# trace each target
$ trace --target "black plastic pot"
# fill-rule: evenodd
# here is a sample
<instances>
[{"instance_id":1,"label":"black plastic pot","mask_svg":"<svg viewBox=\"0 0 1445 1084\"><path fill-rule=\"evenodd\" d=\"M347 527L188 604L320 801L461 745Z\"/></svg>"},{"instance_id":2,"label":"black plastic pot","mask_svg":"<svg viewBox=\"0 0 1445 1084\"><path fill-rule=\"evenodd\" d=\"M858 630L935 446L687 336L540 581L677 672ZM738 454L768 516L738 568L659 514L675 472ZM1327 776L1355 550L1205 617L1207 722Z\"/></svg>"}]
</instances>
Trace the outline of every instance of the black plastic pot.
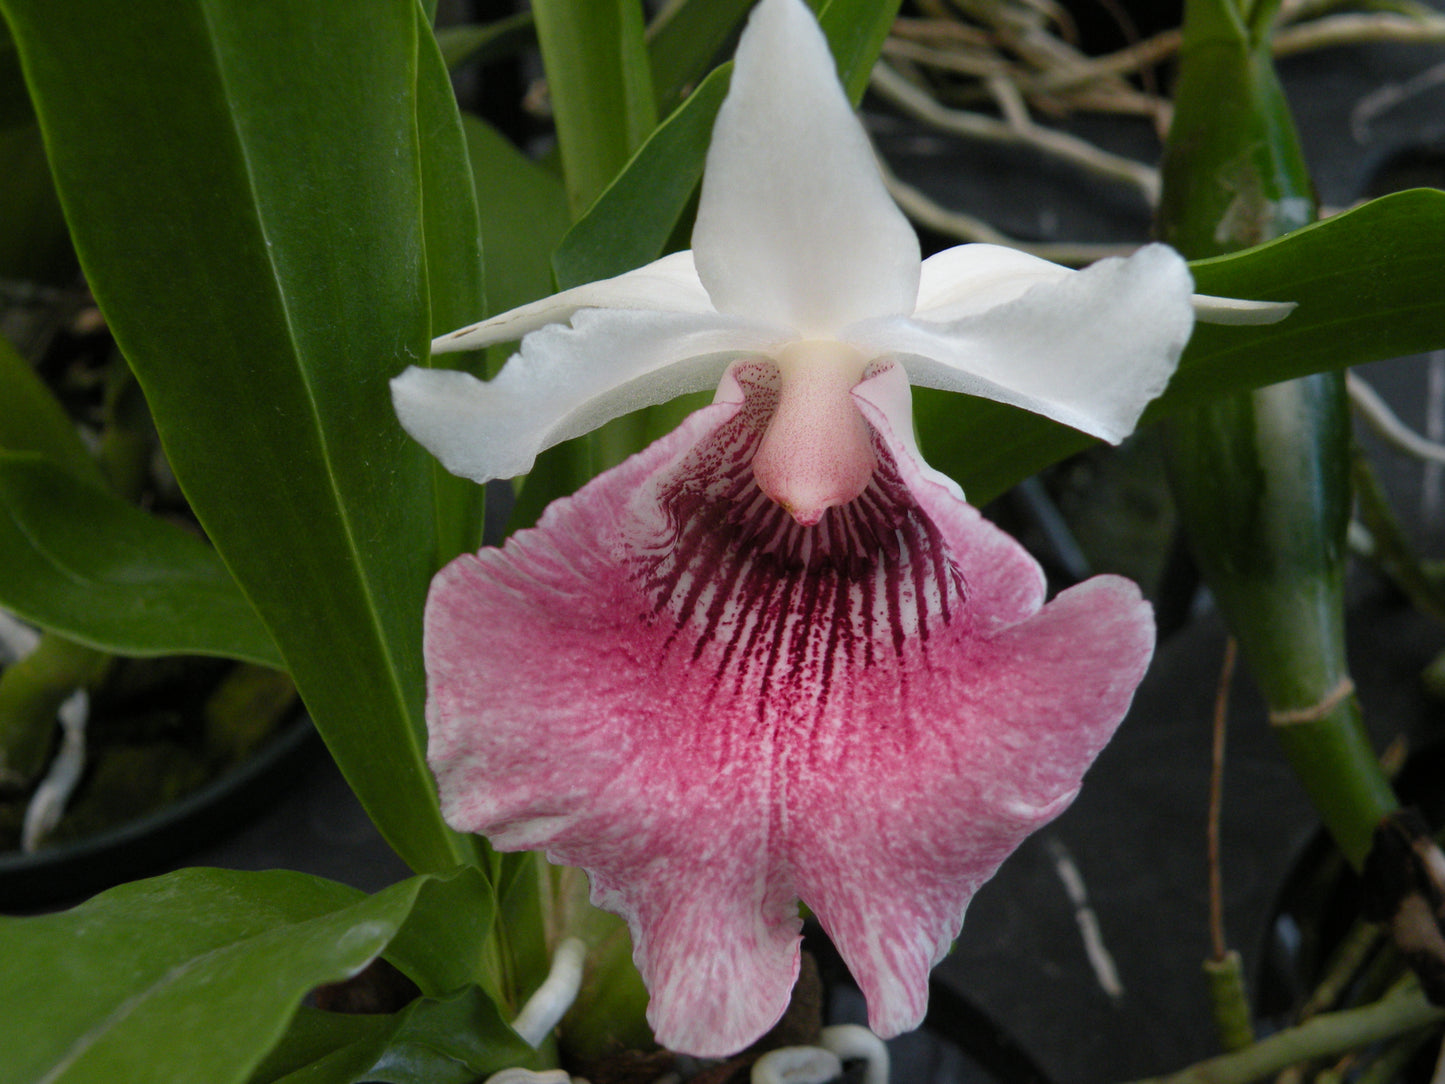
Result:
<instances>
[{"instance_id":1,"label":"black plastic pot","mask_svg":"<svg viewBox=\"0 0 1445 1084\"><path fill-rule=\"evenodd\" d=\"M30 854L0 853L0 913L34 912L74 902L110 887L160 870L244 824L292 786L324 749L307 715L300 712L251 757L159 811L73 842L44 848Z\"/></svg>"},{"instance_id":2,"label":"black plastic pot","mask_svg":"<svg viewBox=\"0 0 1445 1084\"><path fill-rule=\"evenodd\" d=\"M1262 937L1255 983L1257 1015L1265 1029L1275 1029L1290 1024L1337 959L1337 953L1359 923L1364 892L1361 878L1347 865L1326 833L1318 832L1300 852L1284 880ZM1434 829L1445 823L1445 742L1436 742L1411 756L1394 783L1403 803L1418 810ZM1383 938L1371 952L1361 954L1353 968L1344 968L1338 1004L1339 1008L1378 997L1375 987L1401 970L1398 960ZM1399 1073L1397 1080L1422 1083L1432 1077L1440 1044L1437 1036L1420 1048Z\"/></svg>"}]
</instances>

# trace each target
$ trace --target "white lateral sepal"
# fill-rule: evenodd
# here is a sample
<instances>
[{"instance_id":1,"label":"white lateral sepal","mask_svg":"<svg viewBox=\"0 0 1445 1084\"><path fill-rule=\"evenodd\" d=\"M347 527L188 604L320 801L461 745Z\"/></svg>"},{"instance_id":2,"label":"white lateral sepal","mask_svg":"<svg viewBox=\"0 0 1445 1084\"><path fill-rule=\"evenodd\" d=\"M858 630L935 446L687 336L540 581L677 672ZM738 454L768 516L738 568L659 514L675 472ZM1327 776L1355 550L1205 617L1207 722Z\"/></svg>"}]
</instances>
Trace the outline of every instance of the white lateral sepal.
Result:
<instances>
[{"instance_id":1,"label":"white lateral sepal","mask_svg":"<svg viewBox=\"0 0 1445 1084\"><path fill-rule=\"evenodd\" d=\"M1256 301L1195 294L1190 298L1198 322L1225 325L1267 325L1279 322L1288 316L1298 305L1293 302Z\"/></svg>"}]
</instances>

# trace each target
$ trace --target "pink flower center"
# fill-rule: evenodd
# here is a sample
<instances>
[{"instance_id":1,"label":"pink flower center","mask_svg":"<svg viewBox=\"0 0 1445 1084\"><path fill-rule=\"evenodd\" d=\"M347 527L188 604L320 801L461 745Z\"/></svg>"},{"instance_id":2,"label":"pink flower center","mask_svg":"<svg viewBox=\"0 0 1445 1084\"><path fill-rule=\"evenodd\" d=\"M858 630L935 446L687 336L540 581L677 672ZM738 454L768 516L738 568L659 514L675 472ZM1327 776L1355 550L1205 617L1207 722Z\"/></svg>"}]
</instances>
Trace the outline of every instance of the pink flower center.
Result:
<instances>
[{"instance_id":1,"label":"pink flower center","mask_svg":"<svg viewBox=\"0 0 1445 1084\"><path fill-rule=\"evenodd\" d=\"M850 503L866 489L877 465L870 430L850 394L863 376L867 360L845 344L829 341L806 341L790 344L776 358L780 379L777 406L751 464L759 488L803 526L815 525L829 508Z\"/></svg>"}]
</instances>

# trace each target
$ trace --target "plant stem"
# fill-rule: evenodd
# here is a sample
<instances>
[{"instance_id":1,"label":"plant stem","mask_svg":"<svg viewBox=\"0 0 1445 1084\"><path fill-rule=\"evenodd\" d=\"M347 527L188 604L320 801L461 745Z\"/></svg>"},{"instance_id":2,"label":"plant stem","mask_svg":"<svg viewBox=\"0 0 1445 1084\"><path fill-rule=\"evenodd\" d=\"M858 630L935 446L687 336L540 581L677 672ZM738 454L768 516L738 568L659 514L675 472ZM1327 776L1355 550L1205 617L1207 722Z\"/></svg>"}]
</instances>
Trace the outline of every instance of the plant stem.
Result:
<instances>
[{"instance_id":1,"label":"plant stem","mask_svg":"<svg viewBox=\"0 0 1445 1084\"><path fill-rule=\"evenodd\" d=\"M1212 1011L1220 1043L1228 1052L1248 1048L1255 1040L1251 1017L1251 1008L1246 994L1241 957L1237 951L1229 950L1217 958L1204 961L1204 969L1208 982Z\"/></svg>"},{"instance_id":2,"label":"plant stem","mask_svg":"<svg viewBox=\"0 0 1445 1084\"><path fill-rule=\"evenodd\" d=\"M1420 1048L1428 1041L1432 1033L1431 1029L1422 1028L1411 1034L1403 1036L1395 1041L1375 1058L1373 1062L1355 1077L1355 1084L1388 1084L1399 1079L1401 1073Z\"/></svg>"},{"instance_id":3,"label":"plant stem","mask_svg":"<svg viewBox=\"0 0 1445 1084\"><path fill-rule=\"evenodd\" d=\"M1227 1050L1239 1050L1253 1042L1252 1013L1244 981L1242 963L1238 952L1229 949L1224 929L1223 884L1220 838L1220 819L1222 808L1228 701L1236 658L1236 642L1232 637L1227 639L1217 688L1213 724L1213 741L1207 824L1209 883L1209 923L1213 957L1204 962L1215 1026L1222 1046Z\"/></svg>"},{"instance_id":4,"label":"plant stem","mask_svg":"<svg viewBox=\"0 0 1445 1084\"><path fill-rule=\"evenodd\" d=\"M1445 593L1426 570L1412 544L1403 531L1371 466L1359 448L1353 452L1352 478L1360 520L1369 532L1373 543L1372 558L1418 610L1437 621L1445 624Z\"/></svg>"},{"instance_id":5,"label":"plant stem","mask_svg":"<svg viewBox=\"0 0 1445 1084\"><path fill-rule=\"evenodd\" d=\"M1217 688L1213 727L1212 756L1207 822L1207 844L1209 875L1209 923L1214 960L1221 963L1227 957L1227 947L1223 919L1223 882L1220 839L1220 822L1223 798L1223 777L1226 742L1227 705L1236 659L1237 643L1232 636L1227 640Z\"/></svg>"},{"instance_id":6,"label":"plant stem","mask_svg":"<svg viewBox=\"0 0 1445 1084\"><path fill-rule=\"evenodd\" d=\"M1299 1011L1299 1019L1308 1019L1326 1010L1335 1003L1369 958L1382 943L1384 934L1377 925L1359 919L1335 950L1326 967L1324 976Z\"/></svg>"},{"instance_id":7,"label":"plant stem","mask_svg":"<svg viewBox=\"0 0 1445 1084\"><path fill-rule=\"evenodd\" d=\"M1368 1006L1321 1015L1299 1025L1277 1033L1242 1050L1199 1062L1177 1073L1136 1082L1140 1084L1246 1084L1302 1061L1337 1055L1361 1046L1400 1035L1445 1020L1445 1009L1430 1005L1418 988L1412 987L1406 992L1392 995Z\"/></svg>"},{"instance_id":8,"label":"plant stem","mask_svg":"<svg viewBox=\"0 0 1445 1084\"><path fill-rule=\"evenodd\" d=\"M1352 865L1361 866L1378 820L1398 806L1364 730L1345 658L1343 590L1350 502L1349 422L1343 377L1330 372L1224 399L1178 418L1170 431L1170 473L1180 513L1202 572L1263 691L1276 732L1320 815ZM1267 20L1273 5L1256 4L1246 25L1232 0L1188 0L1175 116L1162 170L1160 235L1192 258L1248 247L1309 223L1315 211L1307 171L1268 49Z\"/></svg>"},{"instance_id":9,"label":"plant stem","mask_svg":"<svg viewBox=\"0 0 1445 1084\"><path fill-rule=\"evenodd\" d=\"M1374 826L1380 819L1398 807L1397 798L1383 774L1365 732L1358 702L1353 692L1316 717L1298 722L1280 723L1278 713L1272 713L1275 730L1292 765L1325 824L1351 864L1358 870L1371 846Z\"/></svg>"}]
</instances>

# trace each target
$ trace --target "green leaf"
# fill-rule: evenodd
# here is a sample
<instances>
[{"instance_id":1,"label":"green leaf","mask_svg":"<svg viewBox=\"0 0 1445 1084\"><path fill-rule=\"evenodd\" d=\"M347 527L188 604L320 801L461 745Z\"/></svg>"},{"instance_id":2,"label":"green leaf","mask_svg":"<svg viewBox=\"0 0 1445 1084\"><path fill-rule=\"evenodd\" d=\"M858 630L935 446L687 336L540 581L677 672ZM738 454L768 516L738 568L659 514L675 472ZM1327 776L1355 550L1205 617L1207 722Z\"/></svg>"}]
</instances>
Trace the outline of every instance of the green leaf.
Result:
<instances>
[{"instance_id":1,"label":"green leaf","mask_svg":"<svg viewBox=\"0 0 1445 1084\"><path fill-rule=\"evenodd\" d=\"M13 38L4 22L0 20L0 130L33 124L35 119L21 70L18 55Z\"/></svg>"},{"instance_id":2,"label":"green leaf","mask_svg":"<svg viewBox=\"0 0 1445 1084\"><path fill-rule=\"evenodd\" d=\"M1191 259L1236 251L1272 239L1312 221L1316 215L1308 175L1291 116L1268 49L1249 45L1249 33L1237 21L1234 0L1193 0L1186 23L1174 116L1161 165L1162 194L1157 216L1160 237Z\"/></svg>"},{"instance_id":3,"label":"green leaf","mask_svg":"<svg viewBox=\"0 0 1445 1084\"><path fill-rule=\"evenodd\" d=\"M739 22L751 6L754 0L673 0L666 4L647 29L646 38L659 114L665 115L692 91Z\"/></svg>"},{"instance_id":4,"label":"green leaf","mask_svg":"<svg viewBox=\"0 0 1445 1084\"><path fill-rule=\"evenodd\" d=\"M562 289L619 274L660 257L687 212L702 175L715 117L725 95L732 68L731 61L715 69L664 123L660 125L566 236L552 261ZM898 0L831 0L819 18L839 65L839 71L853 101L858 102L898 6Z\"/></svg>"},{"instance_id":5,"label":"green leaf","mask_svg":"<svg viewBox=\"0 0 1445 1084\"><path fill-rule=\"evenodd\" d=\"M213 550L189 532L132 506L101 485L80 480L52 462L30 454L0 453L0 605L26 620L78 642L110 652L138 656L178 653L229 656L283 669L282 659L261 621Z\"/></svg>"},{"instance_id":6,"label":"green leaf","mask_svg":"<svg viewBox=\"0 0 1445 1084\"><path fill-rule=\"evenodd\" d=\"M430 896L457 910L486 904L488 887L474 869L449 878L416 877L368 897L346 886L297 873L189 869L115 888L67 912L26 919L0 918L0 952L7 964L0 976L0 1029L5 1056L0 1062L0 1084L113 1084L118 1081L152 1084L226 1084L245 1081L283 1034L302 997L314 986L351 977L388 948Z\"/></svg>"},{"instance_id":7,"label":"green leaf","mask_svg":"<svg viewBox=\"0 0 1445 1084\"><path fill-rule=\"evenodd\" d=\"M1267 384L1313 372L1436 349L1445 344L1445 266L1437 256L1445 247L1445 191L1419 189L1389 195L1251 250L1191 263L1198 292L1221 296L1296 301L1300 307L1285 320L1263 328L1241 329L1210 325L1198 326L1162 408L1169 409L1239 388ZM1249 368L1256 369L1260 378L1244 384Z\"/></svg>"},{"instance_id":8,"label":"green leaf","mask_svg":"<svg viewBox=\"0 0 1445 1084\"><path fill-rule=\"evenodd\" d=\"M530 10L484 24L471 24L437 29L435 36L448 70L454 70L470 63L486 63L536 45L535 24Z\"/></svg>"},{"instance_id":9,"label":"green leaf","mask_svg":"<svg viewBox=\"0 0 1445 1084\"><path fill-rule=\"evenodd\" d=\"M251 1079L252 1084L470 1084L504 1068L536 1064L537 1054L501 1017L495 1005L473 986L440 999L420 999L395 1015L347 1018L303 1009L284 1042Z\"/></svg>"},{"instance_id":10,"label":"green leaf","mask_svg":"<svg viewBox=\"0 0 1445 1084\"><path fill-rule=\"evenodd\" d=\"M295 1013L285 1034L273 1047L252 1073L247 1084L272 1084L294 1074L297 1081L306 1080L305 1071L314 1072L313 1084L329 1084L318 1064L345 1047L373 1040L390 1032L394 1017L381 1014L337 1013L313 1008L303 1004Z\"/></svg>"},{"instance_id":11,"label":"green leaf","mask_svg":"<svg viewBox=\"0 0 1445 1084\"><path fill-rule=\"evenodd\" d=\"M430 335L434 336L476 319L487 308L481 227L467 145L449 79L438 48L425 21L418 25L417 118L421 168L422 208ZM484 514L484 489L445 470L438 462L430 465L437 524L437 567L463 552L472 552L480 545ZM429 353L423 364L434 362Z\"/></svg>"},{"instance_id":12,"label":"green leaf","mask_svg":"<svg viewBox=\"0 0 1445 1084\"><path fill-rule=\"evenodd\" d=\"M1145 412L1146 423L1221 396L1313 373L1445 347L1445 191L1421 189L1386 196L1253 249L1192 263L1197 291L1211 295L1298 302L1299 307L1284 321L1259 328L1198 325L1167 392ZM915 412L929 463L958 480L973 503L983 504L1036 471L1094 443L1091 437L1024 411L985 400L915 388Z\"/></svg>"},{"instance_id":13,"label":"green leaf","mask_svg":"<svg viewBox=\"0 0 1445 1084\"><path fill-rule=\"evenodd\" d=\"M1355 698L1336 694L1350 685L1344 629L1347 535L1353 500L1350 477L1351 419L1343 373L1328 371L1225 398L1173 417L1164 434L1171 488L1194 557L1275 718L1276 713L1305 713L1294 725L1275 728L1289 760L1343 854L1357 869L1364 862L1381 819L1399 807L1388 777L1381 768ZM1186 13L1174 113L1164 158L1157 233L1189 257L1210 256L1271 240L1316 218L1313 188L1269 47L1267 32L1275 1L1192 0ZM1223 26L1231 15L1247 25Z\"/></svg>"},{"instance_id":14,"label":"green leaf","mask_svg":"<svg viewBox=\"0 0 1445 1084\"><path fill-rule=\"evenodd\" d=\"M617 178L564 237L552 260L561 289L616 275L660 257L700 180L716 114L726 94L731 72L731 62L711 73L681 107L658 127Z\"/></svg>"},{"instance_id":15,"label":"green leaf","mask_svg":"<svg viewBox=\"0 0 1445 1084\"><path fill-rule=\"evenodd\" d=\"M431 458L396 425L387 378L428 355L429 321L418 130L418 67L442 63L431 41L419 51L416 8L383 0L192 0L180 4L106 0L62 10L43 0L0 0L18 44L67 219L93 291L143 388L170 461L198 519L269 628L337 762L387 839L414 868L436 870L476 859L474 844L443 826L424 755L421 607L438 551Z\"/></svg>"},{"instance_id":16,"label":"green leaf","mask_svg":"<svg viewBox=\"0 0 1445 1084\"><path fill-rule=\"evenodd\" d=\"M14 349L7 340L0 336L0 404L0 452L33 452L49 459L72 474L96 484L104 484L104 477L95 459L88 450L62 406L46 387L34 370Z\"/></svg>"},{"instance_id":17,"label":"green leaf","mask_svg":"<svg viewBox=\"0 0 1445 1084\"><path fill-rule=\"evenodd\" d=\"M485 942L491 932L496 913L496 900L490 881L474 867L462 867L456 875L460 887L444 891L430 890L419 895L412 908L410 920L389 945L386 958L415 981L424 995L435 997L475 982L491 983L497 977L478 967L484 963Z\"/></svg>"},{"instance_id":18,"label":"green leaf","mask_svg":"<svg viewBox=\"0 0 1445 1084\"><path fill-rule=\"evenodd\" d=\"M851 101L856 105L860 102L867 87L870 74L897 15L902 0L827 0L819 12L819 22L824 31L838 66L840 77Z\"/></svg>"},{"instance_id":19,"label":"green leaf","mask_svg":"<svg viewBox=\"0 0 1445 1084\"><path fill-rule=\"evenodd\" d=\"M652 86L643 39L641 4L636 0L534 0L532 8L544 63L570 205L578 216L606 187L657 122Z\"/></svg>"},{"instance_id":20,"label":"green leaf","mask_svg":"<svg viewBox=\"0 0 1445 1084\"><path fill-rule=\"evenodd\" d=\"M64 286L75 280L77 263L44 154L39 128L34 123L10 127L0 126L0 204L5 213L0 216L0 279Z\"/></svg>"},{"instance_id":21,"label":"green leaf","mask_svg":"<svg viewBox=\"0 0 1445 1084\"><path fill-rule=\"evenodd\" d=\"M466 114L462 119L481 218L481 229L487 254L486 291L490 313L503 312L554 292L550 255L566 232L570 222L565 190L557 176L525 156L489 124ZM484 313L478 308L456 324L477 319Z\"/></svg>"},{"instance_id":22,"label":"green leaf","mask_svg":"<svg viewBox=\"0 0 1445 1084\"><path fill-rule=\"evenodd\" d=\"M272 1084L293 1075L296 1081L308 1080L304 1072L312 1071L312 1084L330 1084L319 1063L347 1046L373 1041L391 1031L394 1018L378 1013L334 1013L302 1005L290 1019L290 1027L251 1074L249 1084Z\"/></svg>"}]
</instances>

